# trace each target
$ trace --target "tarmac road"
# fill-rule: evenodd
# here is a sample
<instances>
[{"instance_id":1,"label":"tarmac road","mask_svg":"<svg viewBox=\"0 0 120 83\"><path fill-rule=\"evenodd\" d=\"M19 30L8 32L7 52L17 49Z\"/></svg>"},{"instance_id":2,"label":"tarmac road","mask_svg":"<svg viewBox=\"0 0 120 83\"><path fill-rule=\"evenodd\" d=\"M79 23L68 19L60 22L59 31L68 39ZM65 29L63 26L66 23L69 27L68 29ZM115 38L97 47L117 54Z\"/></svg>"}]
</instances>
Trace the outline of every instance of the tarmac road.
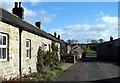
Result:
<instances>
[{"instance_id":1,"label":"tarmac road","mask_svg":"<svg viewBox=\"0 0 120 83\"><path fill-rule=\"evenodd\" d=\"M120 78L120 75L118 71L120 67L116 65L114 64L116 63L106 62L97 61L97 59L93 58L86 58L83 62L79 62L74 65L66 70L63 74L60 74L62 75L55 80L56 81L97 81L98 79L99 83L101 81L118 81L120 80L119 76Z\"/></svg>"}]
</instances>

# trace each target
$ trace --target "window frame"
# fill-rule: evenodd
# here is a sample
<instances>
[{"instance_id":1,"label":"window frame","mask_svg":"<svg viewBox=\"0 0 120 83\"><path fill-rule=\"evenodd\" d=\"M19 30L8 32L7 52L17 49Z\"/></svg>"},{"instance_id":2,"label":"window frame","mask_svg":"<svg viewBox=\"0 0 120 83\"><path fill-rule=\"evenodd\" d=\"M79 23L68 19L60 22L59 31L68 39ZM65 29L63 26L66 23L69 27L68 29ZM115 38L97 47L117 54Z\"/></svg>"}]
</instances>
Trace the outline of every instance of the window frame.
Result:
<instances>
[{"instance_id":1,"label":"window frame","mask_svg":"<svg viewBox=\"0 0 120 83\"><path fill-rule=\"evenodd\" d=\"M8 61L9 56L8 55L8 34L4 33L1 33L0 31L0 36L2 36L2 45L0 45L1 50L4 48L6 49L6 54L4 60L3 58L0 58L0 61ZM6 45L3 45L4 39L3 41L3 37L6 37L6 43L5 41ZM1 52L1 56L3 57L2 52L2 50Z\"/></svg>"},{"instance_id":2,"label":"window frame","mask_svg":"<svg viewBox=\"0 0 120 83\"><path fill-rule=\"evenodd\" d=\"M31 59L31 40L30 39L26 39L26 59ZM27 54L27 49L29 52L28 56ZM28 48L27 45L27 41L28 43Z\"/></svg>"}]
</instances>

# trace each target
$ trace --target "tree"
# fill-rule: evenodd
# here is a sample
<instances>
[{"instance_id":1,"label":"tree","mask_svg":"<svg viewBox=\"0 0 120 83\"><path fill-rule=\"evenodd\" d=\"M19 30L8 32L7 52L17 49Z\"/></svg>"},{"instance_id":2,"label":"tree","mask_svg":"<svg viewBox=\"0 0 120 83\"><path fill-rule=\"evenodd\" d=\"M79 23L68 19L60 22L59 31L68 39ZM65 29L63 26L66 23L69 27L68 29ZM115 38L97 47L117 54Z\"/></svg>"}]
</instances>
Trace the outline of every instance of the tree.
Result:
<instances>
[{"instance_id":1,"label":"tree","mask_svg":"<svg viewBox=\"0 0 120 83\"><path fill-rule=\"evenodd\" d=\"M74 44L78 44L78 40L72 39L73 40L69 40L71 39L67 40L67 43L70 45Z\"/></svg>"},{"instance_id":2,"label":"tree","mask_svg":"<svg viewBox=\"0 0 120 83\"><path fill-rule=\"evenodd\" d=\"M102 43L103 43L104 40L103 39L99 39L99 42Z\"/></svg>"},{"instance_id":3,"label":"tree","mask_svg":"<svg viewBox=\"0 0 120 83\"><path fill-rule=\"evenodd\" d=\"M98 43L98 40L96 40L92 39L91 42L93 44Z\"/></svg>"}]
</instances>

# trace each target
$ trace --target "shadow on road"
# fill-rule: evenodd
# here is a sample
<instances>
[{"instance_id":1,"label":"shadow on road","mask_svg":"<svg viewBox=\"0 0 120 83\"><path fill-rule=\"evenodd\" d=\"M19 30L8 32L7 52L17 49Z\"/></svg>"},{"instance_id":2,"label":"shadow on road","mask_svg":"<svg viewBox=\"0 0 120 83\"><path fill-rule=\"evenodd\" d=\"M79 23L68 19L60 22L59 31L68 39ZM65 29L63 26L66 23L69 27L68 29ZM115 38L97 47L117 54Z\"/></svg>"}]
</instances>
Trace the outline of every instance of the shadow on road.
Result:
<instances>
[{"instance_id":1,"label":"shadow on road","mask_svg":"<svg viewBox=\"0 0 120 83\"><path fill-rule=\"evenodd\" d=\"M111 78L98 80L92 81L88 81L86 82L95 83L120 83L120 77L114 77L116 78Z\"/></svg>"},{"instance_id":2,"label":"shadow on road","mask_svg":"<svg viewBox=\"0 0 120 83\"><path fill-rule=\"evenodd\" d=\"M106 60L102 59L104 60L99 59L95 56L88 56L84 58L83 57L82 62L98 62L109 63L113 63L115 65L120 66L120 61L116 61Z\"/></svg>"},{"instance_id":3,"label":"shadow on road","mask_svg":"<svg viewBox=\"0 0 120 83\"><path fill-rule=\"evenodd\" d=\"M90 57L86 57L82 59L82 62L97 62L98 61L97 57L93 56L88 56Z\"/></svg>"},{"instance_id":4,"label":"shadow on road","mask_svg":"<svg viewBox=\"0 0 120 83\"><path fill-rule=\"evenodd\" d=\"M108 63L118 66L120 66L120 61L116 61L104 60L103 58L103 60L96 58L98 57L92 56L88 56L84 58L83 57L82 62L99 62L100 64L100 62L104 63Z\"/></svg>"}]
</instances>

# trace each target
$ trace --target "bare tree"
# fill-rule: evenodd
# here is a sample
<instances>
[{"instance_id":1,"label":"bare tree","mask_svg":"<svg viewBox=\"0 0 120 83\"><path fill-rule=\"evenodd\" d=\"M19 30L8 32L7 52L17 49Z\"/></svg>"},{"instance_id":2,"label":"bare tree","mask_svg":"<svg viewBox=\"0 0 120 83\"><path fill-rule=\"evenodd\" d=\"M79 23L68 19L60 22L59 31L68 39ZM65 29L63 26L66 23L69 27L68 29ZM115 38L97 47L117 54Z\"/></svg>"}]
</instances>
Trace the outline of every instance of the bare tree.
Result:
<instances>
[{"instance_id":1,"label":"bare tree","mask_svg":"<svg viewBox=\"0 0 120 83\"><path fill-rule=\"evenodd\" d=\"M103 43L104 40L103 39L99 39L99 42L102 43Z\"/></svg>"},{"instance_id":2,"label":"bare tree","mask_svg":"<svg viewBox=\"0 0 120 83\"><path fill-rule=\"evenodd\" d=\"M98 40L96 40L92 39L91 42L93 44L98 43Z\"/></svg>"},{"instance_id":3,"label":"bare tree","mask_svg":"<svg viewBox=\"0 0 120 83\"><path fill-rule=\"evenodd\" d=\"M72 44L78 44L78 40L72 39L73 40L69 40L71 39L67 40L67 43L71 45Z\"/></svg>"}]
</instances>

